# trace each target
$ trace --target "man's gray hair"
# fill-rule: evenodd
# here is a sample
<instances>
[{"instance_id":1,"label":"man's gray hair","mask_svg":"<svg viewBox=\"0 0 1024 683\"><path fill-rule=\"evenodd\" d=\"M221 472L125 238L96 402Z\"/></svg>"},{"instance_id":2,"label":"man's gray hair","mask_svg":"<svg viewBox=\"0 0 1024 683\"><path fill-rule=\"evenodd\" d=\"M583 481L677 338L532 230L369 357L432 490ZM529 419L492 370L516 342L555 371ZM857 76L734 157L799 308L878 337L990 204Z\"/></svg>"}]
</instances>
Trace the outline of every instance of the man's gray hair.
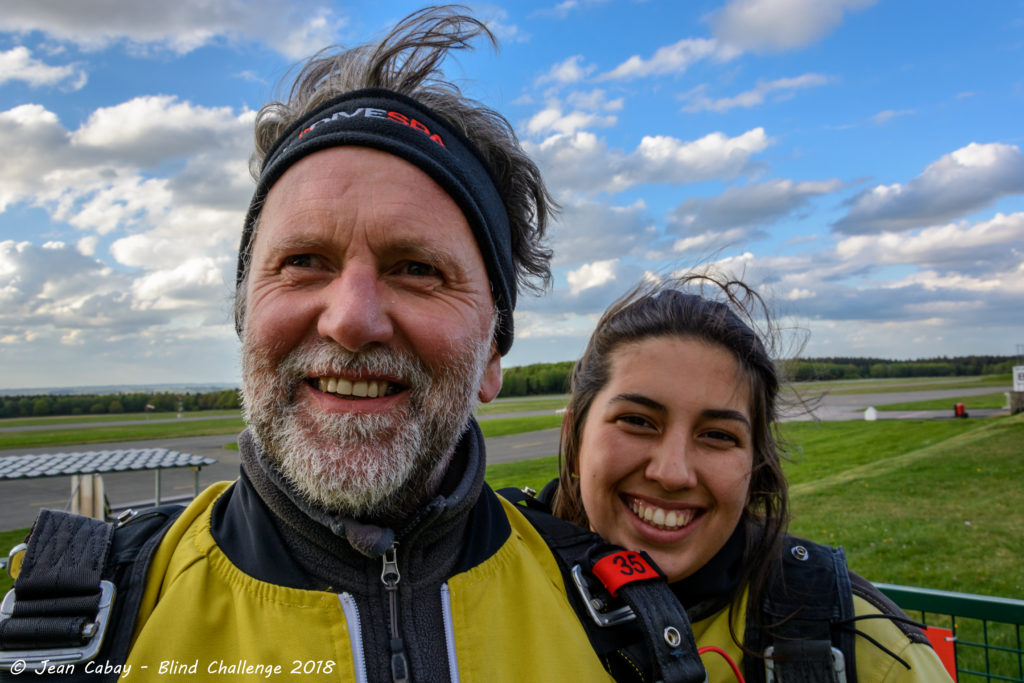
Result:
<instances>
[{"instance_id":1,"label":"man's gray hair","mask_svg":"<svg viewBox=\"0 0 1024 683\"><path fill-rule=\"evenodd\" d=\"M551 251L544 242L548 220L557 208L542 179L539 169L522 149L510 123L500 113L464 96L457 86L445 80L440 67L450 50L470 48L470 42L483 34L496 48L496 38L483 22L464 13L465 6L449 5L421 9L399 22L382 40L347 49L332 46L319 52L302 65L286 100L266 103L257 114L255 126L255 150L250 160L250 173L258 179L265 156L286 128L315 108L340 94L364 88L383 88L409 96L430 108L475 144L489 166L509 217L513 261L517 287L539 293L549 285ZM236 289L235 319L242 322L245 310L244 291L249 267L247 255L242 255L245 275Z\"/></svg>"}]
</instances>

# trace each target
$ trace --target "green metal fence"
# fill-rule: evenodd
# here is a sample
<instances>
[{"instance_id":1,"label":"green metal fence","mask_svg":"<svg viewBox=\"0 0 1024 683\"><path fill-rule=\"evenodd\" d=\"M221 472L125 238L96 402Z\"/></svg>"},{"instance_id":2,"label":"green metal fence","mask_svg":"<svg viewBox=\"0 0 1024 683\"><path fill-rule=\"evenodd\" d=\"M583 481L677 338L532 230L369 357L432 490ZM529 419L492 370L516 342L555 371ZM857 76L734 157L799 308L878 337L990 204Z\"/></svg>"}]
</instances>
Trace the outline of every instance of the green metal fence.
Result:
<instances>
[{"instance_id":1,"label":"green metal fence","mask_svg":"<svg viewBox=\"0 0 1024 683\"><path fill-rule=\"evenodd\" d=\"M911 617L928 625L951 629L954 637L956 667L958 683L973 683L977 681L1004 681L1024 683L1024 600L1020 600L885 584L876 584L879 589L899 605Z\"/></svg>"}]
</instances>

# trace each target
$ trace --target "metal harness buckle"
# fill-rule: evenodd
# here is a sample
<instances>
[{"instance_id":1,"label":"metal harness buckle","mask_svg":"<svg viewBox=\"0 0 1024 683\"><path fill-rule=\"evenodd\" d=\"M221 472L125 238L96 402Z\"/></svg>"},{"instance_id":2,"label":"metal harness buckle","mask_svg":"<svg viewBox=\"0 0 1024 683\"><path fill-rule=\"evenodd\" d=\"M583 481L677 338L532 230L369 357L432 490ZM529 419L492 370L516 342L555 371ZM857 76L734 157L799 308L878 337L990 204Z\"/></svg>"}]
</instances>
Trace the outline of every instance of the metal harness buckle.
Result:
<instances>
[{"instance_id":1,"label":"metal harness buckle","mask_svg":"<svg viewBox=\"0 0 1024 683\"><path fill-rule=\"evenodd\" d=\"M592 620L600 627L611 627L634 620L636 616L628 604L610 611L603 611L608 609L607 601L592 595L587 585L586 579L581 565L575 564L571 571L574 582Z\"/></svg>"},{"instance_id":2,"label":"metal harness buckle","mask_svg":"<svg viewBox=\"0 0 1024 683\"><path fill-rule=\"evenodd\" d=\"M24 671L43 671L47 666L85 662L95 658L102 646L116 592L114 585L111 581L100 580L100 601L95 621L85 625L83 636L89 641L84 645L76 647L42 648L23 650L0 650L0 671L11 671L15 663L24 663ZM0 607L0 623L12 618L16 599L13 588L6 594Z\"/></svg>"}]
</instances>

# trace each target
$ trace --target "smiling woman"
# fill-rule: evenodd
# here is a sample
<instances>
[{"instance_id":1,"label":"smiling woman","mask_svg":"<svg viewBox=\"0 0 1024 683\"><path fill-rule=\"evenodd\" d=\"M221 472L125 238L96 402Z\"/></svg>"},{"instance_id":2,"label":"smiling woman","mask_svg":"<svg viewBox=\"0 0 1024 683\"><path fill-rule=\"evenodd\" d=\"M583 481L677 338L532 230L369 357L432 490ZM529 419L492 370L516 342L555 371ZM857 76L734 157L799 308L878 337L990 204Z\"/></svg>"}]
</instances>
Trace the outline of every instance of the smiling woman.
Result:
<instances>
[{"instance_id":1,"label":"smiling woman","mask_svg":"<svg viewBox=\"0 0 1024 683\"><path fill-rule=\"evenodd\" d=\"M698 647L719 649L730 660L742 663L747 681L788 680L797 670L817 672L808 680L835 680L833 673L843 669L847 681L940 681L949 679L921 632L870 584L846 569L843 551L788 536L787 489L775 436L779 379L772 351L774 338L766 303L744 283L703 274L640 285L606 310L575 368L561 447L557 491L545 490L557 515L593 529L615 544L646 552L664 572L691 619ZM723 659L704 658L711 681L733 680L733 671Z\"/></svg>"}]
</instances>

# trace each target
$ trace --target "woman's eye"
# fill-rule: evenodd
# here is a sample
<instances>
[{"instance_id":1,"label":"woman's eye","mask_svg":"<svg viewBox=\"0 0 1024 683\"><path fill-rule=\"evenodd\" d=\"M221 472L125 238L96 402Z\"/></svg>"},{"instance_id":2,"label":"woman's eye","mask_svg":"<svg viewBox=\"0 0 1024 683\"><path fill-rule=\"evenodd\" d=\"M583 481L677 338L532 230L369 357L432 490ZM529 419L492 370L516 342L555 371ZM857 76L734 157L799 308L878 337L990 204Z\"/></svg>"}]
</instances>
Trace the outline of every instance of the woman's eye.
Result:
<instances>
[{"instance_id":1,"label":"woman's eye","mask_svg":"<svg viewBox=\"0 0 1024 683\"><path fill-rule=\"evenodd\" d=\"M739 439L732 434L719 430L710 430L712 431L705 432L703 436L706 438L716 442L726 443L732 445L739 445Z\"/></svg>"},{"instance_id":2,"label":"woman's eye","mask_svg":"<svg viewBox=\"0 0 1024 683\"><path fill-rule=\"evenodd\" d=\"M636 415L625 415L617 417L616 421L627 426L635 428L653 429L653 425L650 420L642 416Z\"/></svg>"}]
</instances>

